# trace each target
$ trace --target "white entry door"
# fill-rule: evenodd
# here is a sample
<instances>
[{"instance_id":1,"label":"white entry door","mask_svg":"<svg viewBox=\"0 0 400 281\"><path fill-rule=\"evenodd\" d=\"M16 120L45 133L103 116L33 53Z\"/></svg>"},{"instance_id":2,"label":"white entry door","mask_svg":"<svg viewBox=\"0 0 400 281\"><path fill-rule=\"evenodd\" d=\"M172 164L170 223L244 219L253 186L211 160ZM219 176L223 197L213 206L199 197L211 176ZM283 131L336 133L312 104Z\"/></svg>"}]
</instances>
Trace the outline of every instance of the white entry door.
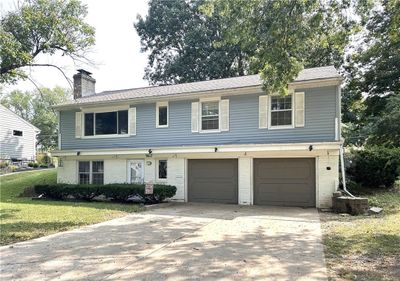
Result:
<instances>
[{"instance_id":1,"label":"white entry door","mask_svg":"<svg viewBox=\"0 0 400 281\"><path fill-rule=\"evenodd\" d=\"M128 179L130 183L135 183L140 184L144 183L144 160L129 160L128 163L128 171L129 179Z\"/></svg>"}]
</instances>

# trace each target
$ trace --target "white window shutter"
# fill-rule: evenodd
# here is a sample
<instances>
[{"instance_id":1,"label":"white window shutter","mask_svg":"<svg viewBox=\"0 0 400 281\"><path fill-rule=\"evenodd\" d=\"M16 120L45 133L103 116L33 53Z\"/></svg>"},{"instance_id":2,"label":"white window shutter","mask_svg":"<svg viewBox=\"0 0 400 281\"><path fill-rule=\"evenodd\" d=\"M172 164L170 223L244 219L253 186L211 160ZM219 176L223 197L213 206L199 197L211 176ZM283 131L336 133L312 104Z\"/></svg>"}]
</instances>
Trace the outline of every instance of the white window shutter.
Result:
<instances>
[{"instance_id":1,"label":"white window shutter","mask_svg":"<svg viewBox=\"0 0 400 281\"><path fill-rule=\"evenodd\" d=\"M305 123L305 97L304 92L296 92L294 101L295 103L295 127L304 127Z\"/></svg>"},{"instance_id":2,"label":"white window shutter","mask_svg":"<svg viewBox=\"0 0 400 281\"><path fill-rule=\"evenodd\" d=\"M81 138L82 136L82 112L76 112L75 115L75 137L77 138Z\"/></svg>"},{"instance_id":3,"label":"white window shutter","mask_svg":"<svg viewBox=\"0 0 400 281\"><path fill-rule=\"evenodd\" d=\"M129 125L130 135L136 135L136 107L133 107L129 108Z\"/></svg>"},{"instance_id":4,"label":"white window shutter","mask_svg":"<svg viewBox=\"0 0 400 281\"><path fill-rule=\"evenodd\" d=\"M229 131L229 100L227 99L223 99L224 100L221 100L220 104L221 114L220 112L221 131Z\"/></svg>"},{"instance_id":5,"label":"white window shutter","mask_svg":"<svg viewBox=\"0 0 400 281\"><path fill-rule=\"evenodd\" d=\"M191 115L191 126L192 132L199 132L199 102L192 102Z\"/></svg>"},{"instance_id":6,"label":"white window shutter","mask_svg":"<svg viewBox=\"0 0 400 281\"><path fill-rule=\"evenodd\" d=\"M263 96L259 96L259 128L267 128L268 126L268 102L269 96L265 95L261 95Z\"/></svg>"}]
</instances>

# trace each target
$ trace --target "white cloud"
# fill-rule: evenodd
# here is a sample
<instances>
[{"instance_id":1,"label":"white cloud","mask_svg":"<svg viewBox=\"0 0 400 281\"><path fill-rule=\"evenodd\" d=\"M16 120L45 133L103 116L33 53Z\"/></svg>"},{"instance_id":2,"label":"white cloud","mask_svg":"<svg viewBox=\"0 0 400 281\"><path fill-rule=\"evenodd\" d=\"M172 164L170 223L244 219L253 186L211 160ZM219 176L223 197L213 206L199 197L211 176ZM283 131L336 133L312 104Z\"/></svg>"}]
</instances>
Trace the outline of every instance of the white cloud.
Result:
<instances>
[{"instance_id":1,"label":"white cloud","mask_svg":"<svg viewBox=\"0 0 400 281\"><path fill-rule=\"evenodd\" d=\"M62 67L65 71L67 76L71 78L78 68L83 68L93 73L93 77L97 80L96 87L97 92L107 90L139 87L148 85L147 81L143 80L144 70L147 60L147 55L140 52L140 40L133 26L136 19L137 13L143 16L147 13L148 7L147 0L132 1L126 0L100 1L92 0L83 0L82 2L88 5L88 11L87 22L96 28L96 43L88 57L96 64L94 68L83 65L74 65L71 60L60 56L42 56L37 60L41 63L52 63ZM53 87L57 85L68 87L68 84L62 74L55 69L51 68L37 68L30 69L32 78L41 86L48 87ZM19 89L26 90L35 89L30 81L20 81L16 85L3 87L6 90ZM4 12L14 7L14 0L3 0L0 9Z\"/></svg>"}]
</instances>

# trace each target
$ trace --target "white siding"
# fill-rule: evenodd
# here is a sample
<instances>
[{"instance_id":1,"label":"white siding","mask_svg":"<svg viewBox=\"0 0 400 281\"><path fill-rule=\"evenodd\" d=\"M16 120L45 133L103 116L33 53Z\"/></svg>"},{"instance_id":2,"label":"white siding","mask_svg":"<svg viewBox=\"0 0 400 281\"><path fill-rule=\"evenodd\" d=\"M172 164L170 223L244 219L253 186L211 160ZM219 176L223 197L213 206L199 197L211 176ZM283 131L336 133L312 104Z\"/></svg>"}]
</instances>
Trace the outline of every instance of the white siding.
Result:
<instances>
[{"instance_id":1,"label":"white siding","mask_svg":"<svg viewBox=\"0 0 400 281\"><path fill-rule=\"evenodd\" d=\"M60 183L73 184L77 184L78 179L77 174L77 161L75 160L62 160L63 166L57 168L57 182Z\"/></svg>"},{"instance_id":2,"label":"white siding","mask_svg":"<svg viewBox=\"0 0 400 281\"><path fill-rule=\"evenodd\" d=\"M238 161L238 170L239 168L238 174L239 172L238 179L238 189L239 187L238 194L239 204L246 205L250 205L252 201L251 199L252 189L252 163L253 159L249 157L245 157L247 158L239 158Z\"/></svg>"},{"instance_id":3,"label":"white siding","mask_svg":"<svg viewBox=\"0 0 400 281\"><path fill-rule=\"evenodd\" d=\"M319 156L317 159L317 163L316 167L317 171L317 208L330 208L332 205L332 194L337 190L339 182L339 156L335 153L337 155L333 155ZM330 170L326 169L330 166Z\"/></svg>"},{"instance_id":4,"label":"white siding","mask_svg":"<svg viewBox=\"0 0 400 281\"><path fill-rule=\"evenodd\" d=\"M104 182L105 184L118 183L126 183L127 181L127 161L124 159L107 159L109 160L104 160Z\"/></svg>"},{"instance_id":5,"label":"white siding","mask_svg":"<svg viewBox=\"0 0 400 281\"><path fill-rule=\"evenodd\" d=\"M172 198L170 199L177 201L184 201L185 199L185 159L181 158L168 158L167 184L176 186L177 190L176 195Z\"/></svg>"},{"instance_id":6,"label":"white siding","mask_svg":"<svg viewBox=\"0 0 400 281\"><path fill-rule=\"evenodd\" d=\"M154 159L147 158L145 159L144 160L144 181L147 183L152 182L150 183L155 183L156 179L156 162L158 162Z\"/></svg>"},{"instance_id":7,"label":"white siding","mask_svg":"<svg viewBox=\"0 0 400 281\"><path fill-rule=\"evenodd\" d=\"M27 159L31 160L36 158L36 129L26 121L21 118L4 107L0 105L0 158L5 159L13 158L22 159ZM23 132L23 136L13 136L13 130L18 130Z\"/></svg>"}]
</instances>

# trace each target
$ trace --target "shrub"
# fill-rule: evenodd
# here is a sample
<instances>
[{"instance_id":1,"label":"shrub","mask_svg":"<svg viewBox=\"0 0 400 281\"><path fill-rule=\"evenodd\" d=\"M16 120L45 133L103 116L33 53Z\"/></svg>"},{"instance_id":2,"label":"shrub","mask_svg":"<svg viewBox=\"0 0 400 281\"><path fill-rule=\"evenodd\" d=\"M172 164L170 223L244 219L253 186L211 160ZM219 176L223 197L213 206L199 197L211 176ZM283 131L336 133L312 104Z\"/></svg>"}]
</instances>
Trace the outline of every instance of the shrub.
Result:
<instances>
[{"instance_id":1,"label":"shrub","mask_svg":"<svg viewBox=\"0 0 400 281\"><path fill-rule=\"evenodd\" d=\"M39 164L37 163L33 163L32 167L34 168L38 168L39 166Z\"/></svg>"},{"instance_id":2,"label":"shrub","mask_svg":"<svg viewBox=\"0 0 400 281\"><path fill-rule=\"evenodd\" d=\"M74 197L75 199L86 200L90 201L94 198L101 195L111 200L123 202L128 201L129 198L133 196L138 196L143 199L144 202L150 202L154 203L163 201L167 198L170 198L174 196L176 192L176 187L168 185L154 185L154 194L150 195L145 195L145 184L118 184L96 185L82 185L60 184L55 184L53 185L37 185L34 187L36 194L43 194L46 198L61 199L65 199L70 196Z\"/></svg>"},{"instance_id":3,"label":"shrub","mask_svg":"<svg viewBox=\"0 0 400 281\"><path fill-rule=\"evenodd\" d=\"M33 162L29 162L28 165L28 167L33 167L34 165L34 163Z\"/></svg>"},{"instance_id":4,"label":"shrub","mask_svg":"<svg viewBox=\"0 0 400 281\"><path fill-rule=\"evenodd\" d=\"M6 161L2 162L0 162L0 169L3 169L9 166L9 163Z\"/></svg>"},{"instance_id":5,"label":"shrub","mask_svg":"<svg viewBox=\"0 0 400 281\"><path fill-rule=\"evenodd\" d=\"M381 186L392 187L400 173L400 148L371 147L363 150L352 151L351 163L347 169L347 172L351 179L367 187L379 187Z\"/></svg>"},{"instance_id":6,"label":"shrub","mask_svg":"<svg viewBox=\"0 0 400 281\"><path fill-rule=\"evenodd\" d=\"M48 165L46 164L40 164L39 167L42 168L48 168Z\"/></svg>"}]
</instances>

